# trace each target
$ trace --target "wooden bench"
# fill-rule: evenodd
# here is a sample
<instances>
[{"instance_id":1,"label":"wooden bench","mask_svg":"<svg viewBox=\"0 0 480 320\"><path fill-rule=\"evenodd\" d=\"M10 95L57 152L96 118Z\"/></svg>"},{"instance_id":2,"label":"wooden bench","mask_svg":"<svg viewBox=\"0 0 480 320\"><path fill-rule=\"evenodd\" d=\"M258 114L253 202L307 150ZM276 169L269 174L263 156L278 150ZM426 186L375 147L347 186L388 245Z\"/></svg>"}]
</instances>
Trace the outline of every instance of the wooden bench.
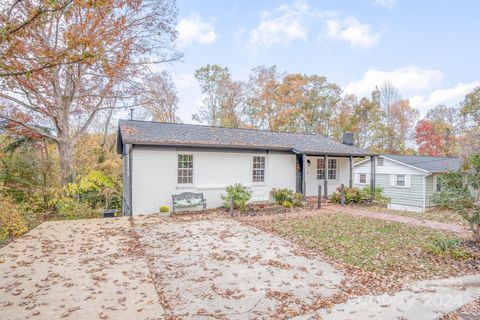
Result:
<instances>
[{"instance_id":1,"label":"wooden bench","mask_svg":"<svg viewBox=\"0 0 480 320\"><path fill-rule=\"evenodd\" d=\"M172 213L175 213L175 209L178 208L186 208L199 206L203 206L203 210L206 210L206 201L204 197L203 193L198 193L186 192L176 195L172 195Z\"/></svg>"}]
</instances>

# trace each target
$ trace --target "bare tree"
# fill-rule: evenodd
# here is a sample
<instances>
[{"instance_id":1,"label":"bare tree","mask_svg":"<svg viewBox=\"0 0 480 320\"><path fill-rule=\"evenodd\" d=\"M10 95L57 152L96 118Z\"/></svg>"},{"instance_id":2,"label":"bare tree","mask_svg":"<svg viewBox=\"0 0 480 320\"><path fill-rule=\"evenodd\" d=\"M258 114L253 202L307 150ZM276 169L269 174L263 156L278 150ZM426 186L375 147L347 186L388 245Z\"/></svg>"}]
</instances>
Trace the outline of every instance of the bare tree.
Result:
<instances>
[{"instance_id":1,"label":"bare tree","mask_svg":"<svg viewBox=\"0 0 480 320\"><path fill-rule=\"evenodd\" d=\"M138 104L148 112L153 120L157 121L174 123L179 122L179 118L175 115L178 109L178 97L174 82L171 77L165 70L157 74L149 74L144 77L142 85L140 88L141 93L137 96Z\"/></svg>"}]
</instances>

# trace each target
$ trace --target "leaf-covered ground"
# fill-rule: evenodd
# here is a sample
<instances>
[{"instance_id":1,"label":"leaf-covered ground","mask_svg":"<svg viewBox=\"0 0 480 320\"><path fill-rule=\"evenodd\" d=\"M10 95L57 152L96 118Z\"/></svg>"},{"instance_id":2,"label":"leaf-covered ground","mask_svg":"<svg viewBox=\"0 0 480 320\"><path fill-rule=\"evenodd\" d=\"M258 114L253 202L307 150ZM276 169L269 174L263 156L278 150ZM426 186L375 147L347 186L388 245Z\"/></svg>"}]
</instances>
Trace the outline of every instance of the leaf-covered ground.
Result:
<instances>
[{"instance_id":1,"label":"leaf-covered ground","mask_svg":"<svg viewBox=\"0 0 480 320\"><path fill-rule=\"evenodd\" d=\"M369 206L362 206L361 209L364 210L368 210L401 216L405 216L414 218L422 220L428 220L449 223L460 224L458 225L468 226L467 222L458 214L456 214L449 210L436 208L433 208L423 213L419 213L406 211L396 210L392 210L381 207L375 206L367 207Z\"/></svg>"},{"instance_id":2,"label":"leaf-covered ground","mask_svg":"<svg viewBox=\"0 0 480 320\"><path fill-rule=\"evenodd\" d=\"M404 283L416 280L467 274L479 272L478 249L461 244L465 242L459 235L422 227L416 227L405 224L355 216L342 213L329 213L325 210L321 211L307 211L285 215L277 215L241 218L243 222L282 236L315 251L348 268L369 274L372 278L372 288L377 289L379 285L384 289L399 287ZM453 242L458 241L460 245L443 251L437 249L438 243ZM369 286L368 280L364 285Z\"/></svg>"}]
</instances>

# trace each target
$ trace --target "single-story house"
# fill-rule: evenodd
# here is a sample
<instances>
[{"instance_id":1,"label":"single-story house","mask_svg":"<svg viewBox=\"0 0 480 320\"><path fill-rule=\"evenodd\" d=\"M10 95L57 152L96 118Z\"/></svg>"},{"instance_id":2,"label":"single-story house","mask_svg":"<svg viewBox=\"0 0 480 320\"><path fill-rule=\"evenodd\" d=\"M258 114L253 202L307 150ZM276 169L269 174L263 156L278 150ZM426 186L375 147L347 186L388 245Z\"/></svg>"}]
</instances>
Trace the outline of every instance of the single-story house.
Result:
<instances>
[{"instance_id":1,"label":"single-story house","mask_svg":"<svg viewBox=\"0 0 480 320\"><path fill-rule=\"evenodd\" d=\"M392 199L389 205L390 209L423 212L428 209L435 206L431 198L434 192L441 189L437 178L439 174L448 170L458 170L461 166L461 159L449 157L415 156L402 155L382 155L376 158L374 168L374 172L376 179L376 187L382 187L384 191L384 195ZM371 163L364 161L354 164L354 185L361 188L367 185L370 178L372 168Z\"/></svg>"},{"instance_id":2,"label":"single-story house","mask_svg":"<svg viewBox=\"0 0 480 320\"><path fill-rule=\"evenodd\" d=\"M117 142L117 150L123 159L123 206L125 215L153 213L158 212L161 205L172 206L172 195L187 192L200 192L204 194L208 208L220 207L223 203L221 196L226 194L226 187L235 183L241 183L252 191L252 201L270 201L272 188L286 188L302 193L307 196L317 196L320 184L324 198L329 196L342 184L346 186L353 185L353 169L354 157L375 157L375 153L353 146L353 134L345 134L341 143L320 135L273 132L249 129L224 128L211 126L128 120L119 122Z\"/></svg>"}]
</instances>

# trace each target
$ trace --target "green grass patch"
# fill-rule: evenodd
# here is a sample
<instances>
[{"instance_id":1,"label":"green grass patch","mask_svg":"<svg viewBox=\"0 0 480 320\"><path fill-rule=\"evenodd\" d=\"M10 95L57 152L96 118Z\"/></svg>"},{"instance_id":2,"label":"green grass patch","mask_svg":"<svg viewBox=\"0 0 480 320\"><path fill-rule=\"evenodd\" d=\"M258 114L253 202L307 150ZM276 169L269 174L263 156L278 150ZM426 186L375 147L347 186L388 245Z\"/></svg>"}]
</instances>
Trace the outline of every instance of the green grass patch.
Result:
<instances>
[{"instance_id":1,"label":"green grass patch","mask_svg":"<svg viewBox=\"0 0 480 320\"><path fill-rule=\"evenodd\" d=\"M269 227L281 235L300 242L308 247L319 251L339 261L359 267L364 270L382 273L388 271L422 271L426 270L433 271L440 267L439 260L452 258L461 259L469 257L461 253L460 240L444 232L421 227L416 227L394 222L389 222L376 219L355 217L348 214L337 213L311 216L300 219L292 218L271 220ZM451 243L446 245L447 249L433 249L445 244L438 239L450 239Z\"/></svg>"}]
</instances>

